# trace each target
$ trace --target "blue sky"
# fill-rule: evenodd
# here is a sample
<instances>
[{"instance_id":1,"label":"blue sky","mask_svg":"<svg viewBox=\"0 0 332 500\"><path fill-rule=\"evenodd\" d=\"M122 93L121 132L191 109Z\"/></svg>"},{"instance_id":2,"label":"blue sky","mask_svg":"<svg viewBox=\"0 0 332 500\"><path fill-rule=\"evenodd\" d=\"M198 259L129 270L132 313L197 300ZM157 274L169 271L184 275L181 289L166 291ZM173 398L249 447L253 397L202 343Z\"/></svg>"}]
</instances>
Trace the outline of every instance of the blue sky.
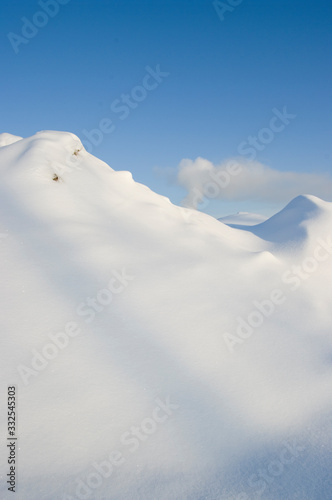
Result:
<instances>
[{"instance_id":1,"label":"blue sky","mask_svg":"<svg viewBox=\"0 0 332 500\"><path fill-rule=\"evenodd\" d=\"M329 176L331 171L332 104L331 31L331 17L332 5L331 1L225 0L224 4L233 5L222 16L211 0L95 1L61 0L63 5L57 4L58 13L36 17L36 13L43 10L36 0L2 0L0 25L2 61L0 131L26 137L44 129L65 130L77 134L82 140L87 139L83 131L90 131L99 127L101 120L112 120L112 132L104 133L100 144L92 145L91 152L108 163L116 170L130 170L134 178L177 204L187 195L188 179L182 185L177 176L177 168L181 160L201 157L216 165L227 159L239 156L239 144L269 125L274 109L281 111L286 105L287 112L297 116L257 153L255 160L276 171ZM209 200L201 209L217 217L239 211L254 211L269 214L285 205L281 182L277 188L281 192L266 200L249 193L234 199ZM42 24L25 42L10 41L7 33L24 34L24 18ZM161 73L166 74L154 89L151 77L145 95L136 86L142 86L148 65L153 70L159 65ZM127 113L114 111L114 102L133 92L137 100L130 99Z\"/></svg>"}]
</instances>

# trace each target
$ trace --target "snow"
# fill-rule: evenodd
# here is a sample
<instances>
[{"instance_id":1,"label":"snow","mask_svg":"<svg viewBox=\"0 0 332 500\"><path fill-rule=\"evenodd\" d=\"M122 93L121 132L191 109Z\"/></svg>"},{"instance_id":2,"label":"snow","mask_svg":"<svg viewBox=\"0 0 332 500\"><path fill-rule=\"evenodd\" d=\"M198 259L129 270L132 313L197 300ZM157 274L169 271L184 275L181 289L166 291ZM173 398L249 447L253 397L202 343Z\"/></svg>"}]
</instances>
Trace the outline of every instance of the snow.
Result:
<instances>
[{"instance_id":1,"label":"snow","mask_svg":"<svg viewBox=\"0 0 332 500\"><path fill-rule=\"evenodd\" d=\"M0 147L6 146L14 143L22 139L22 137L17 136L7 133L3 133L1 134L0 135Z\"/></svg>"},{"instance_id":2,"label":"snow","mask_svg":"<svg viewBox=\"0 0 332 500\"><path fill-rule=\"evenodd\" d=\"M246 225L250 226L258 224L263 222L268 218L258 214L251 213L245 212L237 212L239 213L218 218L218 220L232 227L234 225Z\"/></svg>"},{"instance_id":3,"label":"snow","mask_svg":"<svg viewBox=\"0 0 332 500\"><path fill-rule=\"evenodd\" d=\"M0 223L1 283L1 393L6 395L7 386L17 385L18 425L17 500L90 499L125 500L210 500L279 499L322 500L331 498L331 360L332 204L309 195L297 198L270 220L254 225L229 226L205 214L175 206L168 199L135 182L129 172L118 172L85 151L78 137L71 133L44 131L24 140L4 134L0 135L1 211ZM4 481L8 468L5 444L0 451L1 499L13 498ZM6 437L7 421L1 412L1 434Z\"/></svg>"}]
</instances>

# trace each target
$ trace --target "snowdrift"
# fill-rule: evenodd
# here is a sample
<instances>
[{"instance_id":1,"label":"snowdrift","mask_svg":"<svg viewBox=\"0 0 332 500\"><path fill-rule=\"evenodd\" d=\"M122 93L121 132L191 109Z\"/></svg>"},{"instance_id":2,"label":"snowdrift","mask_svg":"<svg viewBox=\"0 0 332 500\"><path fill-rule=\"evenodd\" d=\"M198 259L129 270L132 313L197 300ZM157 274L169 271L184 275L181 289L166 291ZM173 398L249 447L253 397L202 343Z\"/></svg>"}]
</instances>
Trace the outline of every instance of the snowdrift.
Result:
<instances>
[{"instance_id":1,"label":"snowdrift","mask_svg":"<svg viewBox=\"0 0 332 500\"><path fill-rule=\"evenodd\" d=\"M322 500L331 498L331 420L332 358L331 321L332 204L310 196L298 197L279 213L261 224L231 227L204 214L172 205L168 199L135 182L129 172L117 172L84 150L79 139L71 133L44 131L25 139L7 134L0 135L0 183L1 323L1 392L5 402L8 385L17 387L17 475L15 499L20 500L89 499L126 500L210 500L279 499ZM0 452L1 498L13 498L6 482L8 450L4 441ZM1 435L7 437L7 416L1 412Z\"/></svg>"}]
</instances>

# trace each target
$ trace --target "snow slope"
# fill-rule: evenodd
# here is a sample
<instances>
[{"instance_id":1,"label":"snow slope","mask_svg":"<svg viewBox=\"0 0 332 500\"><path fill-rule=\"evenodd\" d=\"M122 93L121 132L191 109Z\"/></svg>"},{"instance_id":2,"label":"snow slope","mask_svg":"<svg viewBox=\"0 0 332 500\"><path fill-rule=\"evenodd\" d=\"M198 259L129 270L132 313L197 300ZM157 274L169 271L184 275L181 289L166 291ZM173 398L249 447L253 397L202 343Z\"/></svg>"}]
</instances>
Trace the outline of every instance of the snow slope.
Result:
<instances>
[{"instance_id":1,"label":"snow slope","mask_svg":"<svg viewBox=\"0 0 332 500\"><path fill-rule=\"evenodd\" d=\"M305 196L299 196L293 200L281 211L267 221L260 224L251 230L253 233L270 241L276 243L280 246L294 242L297 246L300 242L304 245L312 242L321 235L322 228L329 227L331 221L332 207L331 203L325 202L314 196L307 195Z\"/></svg>"},{"instance_id":2,"label":"snow slope","mask_svg":"<svg viewBox=\"0 0 332 500\"><path fill-rule=\"evenodd\" d=\"M1 322L1 401L6 401L6 387L16 385L18 403L17 500L91 499L124 500L210 500L279 499L322 500L331 498L331 405L332 373L331 309L332 204L307 195L294 200L284 210L259 226L232 228L207 215L172 205L169 200L134 182L129 172L117 172L84 150L78 138L71 133L44 131L26 139L0 134L0 184ZM1 499L13 498L5 483L8 468L6 447L4 441L0 453ZM1 435L6 436L6 417L1 413Z\"/></svg>"},{"instance_id":3,"label":"snow slope","mask_svg":"<svg viewBox=\"0 0 332 500\"><path fill-rule=\"evenodd\" d=\"M3 133L1 134L0 135L0 147L9 145L14 143L22 139L22 137L13 135L8 133Z\"/></svg>"}]
</instances>

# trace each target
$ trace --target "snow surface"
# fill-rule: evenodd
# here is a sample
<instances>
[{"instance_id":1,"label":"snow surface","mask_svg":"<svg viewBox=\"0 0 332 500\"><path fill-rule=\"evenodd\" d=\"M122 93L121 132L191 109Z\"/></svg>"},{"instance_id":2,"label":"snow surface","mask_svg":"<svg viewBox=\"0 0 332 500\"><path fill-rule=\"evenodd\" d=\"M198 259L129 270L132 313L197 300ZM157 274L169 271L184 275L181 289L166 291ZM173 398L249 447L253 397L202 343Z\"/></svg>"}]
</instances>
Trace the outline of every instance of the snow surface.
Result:
<instances>
[{"instance_id":1,"label":"snow surface","mask_svg":"<svg viewBox=\"0 0 332 500\"><path fill-rule=\"evenodd\" d=\"M84 150L79 139L71 133L44 131L26 139L0 134L0 184L1 322L1 395L5 405L7 386L17 385L18 438L17 493L8 492L5 481L8 470L5 437L0 451L1 499L44 500L89 498L103 500L245 500L268 499L330 500L332 496L331 463L332 410L331 405L332 376L331 297L332 269L332 204L311 196L298 197L276 216L256 226L230 227L205 214L172 205L168 199L133 181L130 172L117 172ZM6 412L1 413L1 436L7 436ZM36 351L52 358L36 365ZM53 346L56 333L59 342L68 343L62 349ZM258 312L265 306L265 317Z\"/></svg>"},{"instance_id":2,"label":"snow surface","mask_svg":"<svg viewBox=\"0 0 332 500\"><path fill-rule=\"evenodd\" d=\"M13 135L8 133L3 133L1 134L0 135L0 147L6 146L14 143L22 139L22 137Z\"/></svg>"}]
</instances>

